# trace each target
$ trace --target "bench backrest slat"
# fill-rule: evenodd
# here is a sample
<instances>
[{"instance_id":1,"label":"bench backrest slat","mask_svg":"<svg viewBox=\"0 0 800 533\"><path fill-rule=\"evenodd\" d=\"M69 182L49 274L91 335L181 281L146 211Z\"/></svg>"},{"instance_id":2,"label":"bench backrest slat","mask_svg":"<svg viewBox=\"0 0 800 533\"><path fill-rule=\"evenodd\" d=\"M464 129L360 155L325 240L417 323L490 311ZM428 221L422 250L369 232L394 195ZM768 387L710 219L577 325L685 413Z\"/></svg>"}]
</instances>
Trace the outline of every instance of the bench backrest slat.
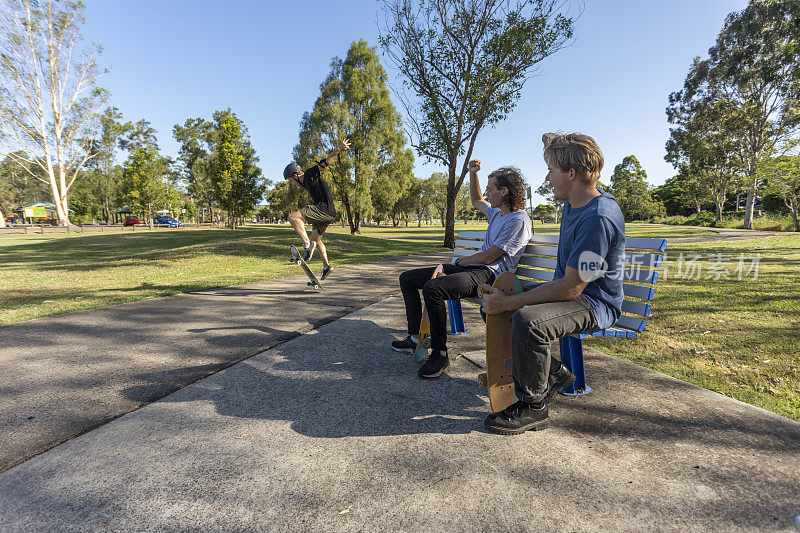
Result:
<instances>
[{"instance_id":1,"label":"bench backrest slat","mask_svg":"<svg viewBox=\"0 0 800 533\"><path fill-rule=\"evenodd\" d=\"M522 267L518 267L516 271L516 275L525 278L531 278L543 282L553 281L554 276L554 272L552 271L528 268ZM533 284L529 283L526 284L526 280L523 279L522 281L524 290L528 290Z\"/></svg>"},{"instance_id":2,"label":"bench backrest slat","mask_svg":"<svg viewBox=\"0 0 800 533\"><path fill-rule=\"evenodd\" d=\"M626 249L650 250L663 253L667 245L667 240L662 238L626 238ZM559 240L559 235L555 234L544 234L538 233L532 235L530 242L533 244L557 244ZM470 238L481 238L474 235L481 232L468 232L472 234ZM465 232L460 232L459 237Z\"/></svg>"},{"instance_id":3,"label":"bench backrest slat","mask_svg":"<svg viewBox=\"0 0 800 533\"><path fill-rule=\"evenodd\" d=\"M623 300L622 307L622 312L632 314L639 315L643 317L649 317L651 310L651 305L648 303L639 302L630 300Z\"/></svg>"},{"instance_id":4,"label":"bench backrest slat","mask_svg":"<svg viewBox=\"0 0 800 533\"><path fill-rule=\"evenodd\" d=\"M528 276L527 272L529 271L529 267L554 270L556 266L556 260L541 257L531 256L522 256L518 264L517 270L517 274L523 276ZM626 281L632 281L653 284L657 281L658 271L639 268L637 264L623 269L623 279Z\"/></svg>"},{"instance_id":5,"label":"bench backrest slat","mask_svg":"<svg viewBox=\"0 0 800 533\"><path fill-rule=\"evenodd\" d=\"M658 254L635 251L629 251L626 249L624 264L629 265L634 267L639 266L644 266L653 268L657 268L662 265L663 255L659 253ZM549 257L557 257L557 246L530 244L527 245L521 262L524 260L526 255L533 255Z\"/></svg>"},{"instance_id":6,"label":"bench backrest slat","mask_svg":"<svg viewBox=\"0 0 800 533\"><path fill-rule=\"evenodd\" d=\"M626 249L632 249L653 250L664 253L668 240L661 238L626 238Z\"/></svg>"},{"instance_id":7,"label":"bench backrest slat","mask_svg":"<svg viewBox=\"0 0 800 533\"><path fill-rule=\"evenodd\" d=\"M642 319L625 315L622 315L619 319L614 325L614 327L622 327L638 332L640 332L644 330L646 326L646 321Z\"/></svg>"},{"instance_id":8,"label":"bench backrest slat","mask_svg":"<svg viewBox=\"0 0 800 533\"><path fill-rule=\"evenodd\" d=\"M520 259L518 266L523 265L533 267L545 268L550 269L555 269L557 262L555 259L546 258L542 257L530 256L525 256L523 255Z\"/></svg>"},{"instance_id":9,"label":"bench backrest slat","mask_svg":"<svg viewBox=\"0 0 800 533\"><path fill-rule=\"evenodd\" d=\"M455 245L458 248L464 248L472 250L480 250L484 240L469 240L457 239Z\"/></svg>"}]
</instances>

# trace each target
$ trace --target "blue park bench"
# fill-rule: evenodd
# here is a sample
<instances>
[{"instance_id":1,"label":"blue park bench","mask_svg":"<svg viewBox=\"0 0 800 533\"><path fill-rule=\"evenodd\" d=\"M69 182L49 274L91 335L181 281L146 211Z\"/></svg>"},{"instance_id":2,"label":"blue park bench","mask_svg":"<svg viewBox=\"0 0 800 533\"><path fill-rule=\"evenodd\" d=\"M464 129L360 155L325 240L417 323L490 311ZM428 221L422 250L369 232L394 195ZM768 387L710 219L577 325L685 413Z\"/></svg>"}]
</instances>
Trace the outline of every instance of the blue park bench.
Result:
<instances>
[{"instance_id":1,"label":"blue park bench","mask_svg":"<svg viewBox=\"0 0 800 533\"><path fill-rule=\"evenodd\" d=\"M591 388L586 385L582 339L593 337L624 339L634 338L645 329L655 294L655 288L668 240L659 238L628 238L626 240L625 268L624 273L622 315L614 325L606 329L582 332L578 334L560 339L560 345L562 361L576 376L575 382L567 389L560 392L566 395L575 396L589 393ZM547 282L553 279L556 262L556 254L559 236L550 234L534 234L525 250L515 273L526 289L539 282ZM485 237L484 232L462 231L457 235L453 257L469 256L480 250ZM451 334L466 333L460 300L448 301ZM481 298L467 298L468 302L480 305Z\"/></svg>"}]
</instances>

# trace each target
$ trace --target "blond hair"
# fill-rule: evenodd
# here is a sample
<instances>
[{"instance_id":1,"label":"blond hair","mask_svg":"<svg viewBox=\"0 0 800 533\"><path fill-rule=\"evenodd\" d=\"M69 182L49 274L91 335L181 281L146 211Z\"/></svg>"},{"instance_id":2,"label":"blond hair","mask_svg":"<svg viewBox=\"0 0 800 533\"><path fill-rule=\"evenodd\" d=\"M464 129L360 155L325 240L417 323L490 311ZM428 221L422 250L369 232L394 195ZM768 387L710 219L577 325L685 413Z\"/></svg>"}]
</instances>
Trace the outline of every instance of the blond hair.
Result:
<instances>
[{"instance_id":1,"label":"blond hair","mask_svg":"<svg viewBox=\"0 0 800 533\"><path fill-rule=\"evenodd\" d=\"M572 168L585 180L593 184L598 181L604 163L603 154L594 139L590 136L578 133L563 134L551 133L545 133L542 138L544 145L544 158L548 165L557 167L564 171Z\"/></svg>"}]
</instances>

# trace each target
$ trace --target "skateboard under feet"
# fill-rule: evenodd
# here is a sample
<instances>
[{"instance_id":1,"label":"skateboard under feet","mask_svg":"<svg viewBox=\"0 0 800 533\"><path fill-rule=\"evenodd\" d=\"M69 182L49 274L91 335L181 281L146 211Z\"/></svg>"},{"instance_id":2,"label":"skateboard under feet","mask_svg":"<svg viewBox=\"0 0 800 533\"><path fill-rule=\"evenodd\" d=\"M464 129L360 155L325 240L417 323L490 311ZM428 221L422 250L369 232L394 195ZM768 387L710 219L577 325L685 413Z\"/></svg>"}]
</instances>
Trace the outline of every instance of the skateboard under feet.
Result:
<instances>
[{"instance_id":1,"label":"skateboard under feet","mask_svg":"<svg viewBox=\"0 0 800 533\"><path fill-rule=\"evenodd\" d=\"M308 286L312 286L313 288L318 290L322 288L321 284L302 257L299 252L295 246L290 247L291 260L302 268L306 274L309 280L307 284Z\"/></svg>"}]
</instances>

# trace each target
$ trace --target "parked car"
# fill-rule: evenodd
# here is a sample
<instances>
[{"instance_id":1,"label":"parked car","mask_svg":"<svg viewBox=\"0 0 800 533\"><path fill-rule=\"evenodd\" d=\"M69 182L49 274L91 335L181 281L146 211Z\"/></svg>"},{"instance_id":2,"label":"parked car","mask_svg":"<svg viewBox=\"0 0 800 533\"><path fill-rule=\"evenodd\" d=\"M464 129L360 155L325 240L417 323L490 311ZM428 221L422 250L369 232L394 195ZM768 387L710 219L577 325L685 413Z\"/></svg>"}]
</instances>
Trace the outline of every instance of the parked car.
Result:
<instances>
[{"instance_id":1,"label":"parked car","mask_svg":"<svg viewBox=\"0 0 800 533\"><path fill-rule=\"evenodd\" d=\"M181 227L182 223L171 217L163 216L155 216L152 222L156 225L167 225L170 227Z\"/></svg>"},{"instance_id":2,"label":"parked car","mask_svg":"<svg viewBox=\"0 0 800 533\"><path fill-rule=\"evenodd\" d=\"M131 226L143 223L136 217L129 217L131 216L127 217L124 223L125 226Z\"/></svg>"}]
</instances>

